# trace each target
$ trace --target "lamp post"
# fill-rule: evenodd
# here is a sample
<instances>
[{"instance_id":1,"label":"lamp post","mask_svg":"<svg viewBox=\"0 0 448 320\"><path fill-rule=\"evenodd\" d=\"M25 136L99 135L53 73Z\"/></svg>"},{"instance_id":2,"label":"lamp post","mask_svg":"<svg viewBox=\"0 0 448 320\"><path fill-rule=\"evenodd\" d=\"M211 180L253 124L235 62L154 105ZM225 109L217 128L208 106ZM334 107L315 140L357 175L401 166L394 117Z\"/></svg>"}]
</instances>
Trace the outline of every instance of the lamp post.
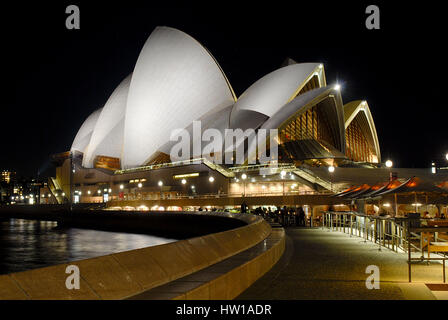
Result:
<instances>
[{"instance_id":1,"label":"lamp post","mask_svg":"<svg viewBox=\"0 0 448 320\"><path fill-rule=\"evenodd\" d=\"M385 164L389 171L389 182L393 181L392 180L391 167L392 169L393 163L391 160L387 160L385 163Z\"/></svg>"},{"instance_id":2,"label":"lamp post","mask_svg":"<svg viewBox=\"0 0 448 320\"><path fill-rule=\"evenodd\" d=\"M158 182L158 186L160 187L160 198L162 199L163 194L162 196L162 190L163 182L161 180Z\"/></svg>"},{"instance_id":3,"label":"lamp post","mask_svg":"<svg viewBox=\"0 0 448 320\"><path fill-rule=\"evenodd\" d=\"M245 182L247 178L247 176L244 172L241 177L243 180L243 185L244 189L243 193L243 197L245 197Z\"/></svg>"},{"instance_id":4,"label":"lamp post","mask_svg":"<svg viewBox=\"0 0 448 320\"><path fill-rule=\"evenodd\" d=\"M333 192L332 177L333 179L332 175L334 172L335 171L335 167L334 166L330 166L329 165L328 170L330 174L330 191Z\"/></svg>"}]
</instances>

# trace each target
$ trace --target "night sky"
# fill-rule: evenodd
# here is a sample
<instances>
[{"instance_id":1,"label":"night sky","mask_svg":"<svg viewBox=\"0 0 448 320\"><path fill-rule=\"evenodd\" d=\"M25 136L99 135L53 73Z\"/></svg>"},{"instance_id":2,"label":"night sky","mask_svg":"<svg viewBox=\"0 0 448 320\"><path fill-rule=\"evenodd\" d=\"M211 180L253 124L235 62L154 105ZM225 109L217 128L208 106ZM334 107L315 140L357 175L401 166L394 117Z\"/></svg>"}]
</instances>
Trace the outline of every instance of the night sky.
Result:
<instances>
[{"instance_id":1,"label":"night sky","mask_svg":"<svg viewBox=\"0 0 448 320\"><path fill-rule=\"evenodd\" d=\"M163 1L157 6L148 1L144 3L128 1L122 2L75 1L52 3L21 2L13 7L2 7L2 19L4 64L6 85L1 112L1 142L0 169L14 169L21 175L54 174L49 159L51 154L68 151L79 127L90 113L103 106L114 89L133 69L141 48L154 28L159 25L177 28L189 34L209 49L221 66L238 96L255 81L279 67L285 58L290 57L298 62L323 62L325 66L328 84L341 83L343 102L365 98L370 106L378 132L383 160L391 158L398 167L428 167L433 160L443 163L444 156L448 149L446 87L446 18L439 2L424 8L409 4L393 7L382 2L365 2L331 1L331 5L321 1L291 2L271 1L269 5L262 1L245 3L209 1L194 5L188 4L179 5ZM79 5L81 13L81 30L67 30L65 26L65 7L70 4ZM381 11L381 30L366 30L365 25L367 4L378 4Z\"/></svg>"}]
</instances>

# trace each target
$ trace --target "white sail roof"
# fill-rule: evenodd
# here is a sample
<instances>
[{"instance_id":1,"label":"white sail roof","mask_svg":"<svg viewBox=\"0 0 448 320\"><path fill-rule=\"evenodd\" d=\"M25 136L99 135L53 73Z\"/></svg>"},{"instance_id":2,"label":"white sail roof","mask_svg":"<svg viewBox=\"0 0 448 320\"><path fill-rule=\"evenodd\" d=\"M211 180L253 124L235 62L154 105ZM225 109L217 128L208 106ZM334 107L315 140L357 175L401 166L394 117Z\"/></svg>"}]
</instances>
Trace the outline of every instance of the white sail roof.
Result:
<instances>
[{"instance_id":1,"label":"white sail roof","mask_svg":"<svg viewBox=\"0 0 448 320\"><path fill-rule=\"evenodd\" d=\"M150 36L142 49L134 70L129 90L124 127L124 143L122 155L122 167L127 168L144 165L155 152L168 141L172 130L185 128L195 120L214 109L219 109L233 104L235 100L233 92L226 78L218 64L206 49L190 36L178 30L166 27L158 27Z\"/></svg>"},{"instance_id":2,"label":"white sail roof","mask_svg":"<svg viewBox=\"0 0 448 320\"><path fill-rule=\"evenodd\" d=\"M103 108L96 124L89 144L84 154L83 161L83 166L85 167L92 168L94 164L93 161L97 155L104 155L106 156L120 158L123 147L124 119L126 108L126 103L132 74L130 75L124 79L111 95Z\"/></svg>"},{"instance_id":3,"label":"white sail roof","mask_svg":"<svg viewBox=\"0 0 448 320\"><path fill-rule=\"evenodd\" d=\"M100 108L93 112L83 123L77 133L71 147L70 151L77 151L84 152L90 141L94 128L99 117L101 112L102 108Z\"/></svg>"}]
</instances>

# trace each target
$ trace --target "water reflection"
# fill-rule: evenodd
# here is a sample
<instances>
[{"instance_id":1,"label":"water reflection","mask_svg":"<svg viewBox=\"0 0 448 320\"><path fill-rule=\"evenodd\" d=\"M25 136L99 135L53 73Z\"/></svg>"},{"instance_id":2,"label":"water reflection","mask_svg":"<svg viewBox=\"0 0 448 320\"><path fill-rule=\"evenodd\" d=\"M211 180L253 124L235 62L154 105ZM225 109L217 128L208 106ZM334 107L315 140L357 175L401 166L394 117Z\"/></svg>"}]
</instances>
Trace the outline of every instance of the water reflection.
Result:
<instances>
[{"instance_id":1,"label":"water reflection","mask_svg":"<svg viewBox=\"0 0 448 320\"><path fill-rule=\"evenodd\" d=\"M79 260L98 256L171 242L176 240L157 237L148 235L112 232L101 231L73 228L59 229L56 222L48 221L34 221L19 219L0 220L0 274L16 272Z\"/></svg>"}]
</instances>

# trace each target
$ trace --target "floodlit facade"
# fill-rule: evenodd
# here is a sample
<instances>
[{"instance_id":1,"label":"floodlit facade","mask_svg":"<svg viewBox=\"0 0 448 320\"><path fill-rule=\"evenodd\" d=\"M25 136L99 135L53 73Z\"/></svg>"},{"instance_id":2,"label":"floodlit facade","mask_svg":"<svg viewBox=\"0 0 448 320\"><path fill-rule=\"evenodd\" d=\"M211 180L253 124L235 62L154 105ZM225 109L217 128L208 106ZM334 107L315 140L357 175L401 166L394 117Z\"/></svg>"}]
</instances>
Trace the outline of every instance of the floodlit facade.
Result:
<instances>
[{"instance_id":1,"label":"floodlit facade","mask_svg":"<svg viewBox=\"0 0 448 320\"><path fill-rule=\"evenodd\" d=\"M344 105L339 86L327 85L324 67L322 63L298 63L288 58L283 66L259 79L237 98L226 75L209 51L193 38L179 30L158 26L151 34L142 49L132 73L122 81L102 107L89 115L75 136L70 152L53 156L57 168L56 179L51 180L50 187L67 195L79 192L79 200L89 195L104 201L104 193L114 192L122 198L128 189L135 193L144 189L155 194L167 192L190 194L203 187L203 193L230 192L245 193L246 189L234 184L237 179L236 173L248 166L248 159L257 158L257 154L250 154L249 150L256 150L246 138L237 139L230 148L223 143L228 129L254 130L265 129L277 129L279 150L277 162L296 174L299 166L360 165L376 166L381 162L380 147L373 119L367 101L354 101ZM205 145L202 135L207 129L213 129L223 137L220 152L213 152L209 158L222 160L225 155L244 143L246 163L223 165L204 160L202 150ZM185 129L189 134L191 154L180 162L170 158L170 153L176 142L169 139L177 129ZM311 181L305 174L285 187L291 191L313 191L320 182L319 188L330 188L325 181ZM257 184L263 180L252 178L246 190L262 193L277 188L278 184L270 186ZM201 123L200 135L193 134L196 121ZM265 142L269 150L269 135Z\"/></svg>"}]
</instances>

